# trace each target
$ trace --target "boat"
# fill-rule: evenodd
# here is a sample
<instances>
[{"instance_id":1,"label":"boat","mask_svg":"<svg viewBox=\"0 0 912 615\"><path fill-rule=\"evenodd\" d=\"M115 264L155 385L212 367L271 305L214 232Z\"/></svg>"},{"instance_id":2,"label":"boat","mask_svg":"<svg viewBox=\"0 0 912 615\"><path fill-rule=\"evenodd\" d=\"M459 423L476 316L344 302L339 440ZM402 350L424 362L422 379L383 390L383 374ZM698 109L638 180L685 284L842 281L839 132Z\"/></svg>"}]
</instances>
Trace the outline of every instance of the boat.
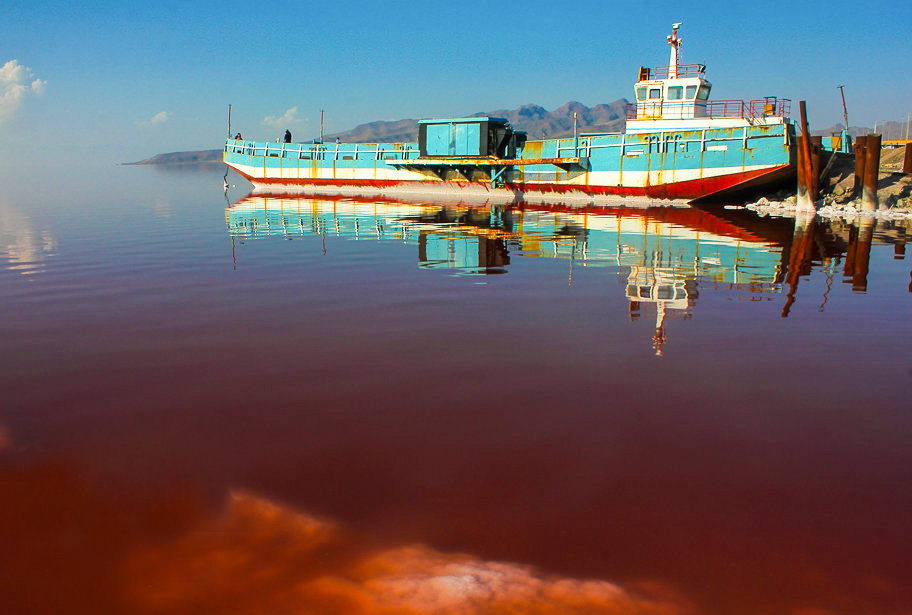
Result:
<instances>
[{"instance_id":1,"label":"boat","mask_svg":"<svg viewBox=\"0 0 912 615\"><path fill-rule=\"evenodd\" d=\"M634 88L635 101L627 104L626 131L615 133L579 133L575 117L573 137L531 140L500 117L478 117L420 120L417 143L275 143L228 138L225 143L223 162L254 184L254 191L354 195L423 195L548 202L595 202L599 199L637 198L686 201L733 194L744 189L760 189L794 178L796 153L795 125L789 118L791 100L773 96L750 101L710 100L712 84L707 80L705 64L682 64L678 22L667 40L671 48L669 65L652 69L641 66Z\"/></svg>"}]
</instances>

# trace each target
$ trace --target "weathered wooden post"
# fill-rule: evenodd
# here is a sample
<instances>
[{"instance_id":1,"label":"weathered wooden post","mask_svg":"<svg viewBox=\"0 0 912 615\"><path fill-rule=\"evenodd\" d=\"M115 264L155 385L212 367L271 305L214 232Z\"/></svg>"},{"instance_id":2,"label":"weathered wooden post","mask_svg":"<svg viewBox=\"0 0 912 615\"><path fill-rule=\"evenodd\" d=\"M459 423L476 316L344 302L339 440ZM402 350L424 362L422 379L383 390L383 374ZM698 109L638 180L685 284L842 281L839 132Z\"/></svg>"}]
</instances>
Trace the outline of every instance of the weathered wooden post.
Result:
<instances>
[{"instance_id":1,"label":"weathered wooden post","mask_svg":"<svg viewBox=\"0 0 912 615\"><path fill-rule=\"evenodd\" d=\"M856 197L861 194L865 168L865 162L866 136L857 136L853 147L855 158L855 169L853 189L852 195Z\"/></svg>"},{"instance_id":2,"label":"weathered wooden post","mask_svg":"<svg viewBox=\"0 0 912 615\"><path fill-rule=\"evenodd\" d=\"M805 153L803 134L797 137L796 150L797 198L796 202L798 210L805 210L809 200L808 191L808 179L805 173L804 155Z\"/></svg>"},{"instance_id":3,"label":"weathered wooden post","mask_svg":"<svg viewBox=\"0 0 912 615\"><path fill-rule=\"evenodd\" d=\"M811 175L812 179L811 186L811 192L813 200L819 199L820 189L821 162L823 147L822 136L811 136Z\"/></svg>"},{"instance_id":4,"label":"weathered wooden post","mask_svg":"<svg viewBox=\"0 0 912 615\"><path fill-rule=\"evenodd\" d=\"M904 160L902 173L912 173L912 143L906 143L905 145Z\"/></svg>"},{"instance_id":5,"label":"weathered wooden post","mask_svg":"<svg viewBox=\"0 0 912 615\"><path fill-rule=\"evenodd\" d=\"M786 278L789 288L786 302L780 317L787 318L791 307L795 301L798 286L801 274L810 272L810 267L817 228L816 217L808 214L798 211L795 220L795 227L790 248L788 270Z\"/></svg>"},{"instance_id":6,"label":"weathered wooden post","mask_svg":"<svg viewBox=\"0 0 912 615\"><path fill-rule=\"evenodd\" d=\"M799 104L800 110L802 137L798 139L798 144L800 155L798 156L804 178L804 184L806 188L803 198L800 190L801 182L799 182L799 192L797 202L797 209L800 211L815 211L814 203L818 197L815 191L816 182L813 177L813 173L811 163L811 145L810 136L807 118L806 102L801 100Z\"/></svg>"},{"instance_id":7,"label":"weathered wooden post","mask_svg":"<svg viewBox=\"0 0 912 615\"><path fill-rule=\"evenodd\" d=\"M865 211L873 211L877 209L879 204L877 192L877 186L879 175L879 171L881 147L881 134L872 134L867 136L866 143L864 180L862 194L862 209Z\"/></svg>"},{"instance_id":8,"label":"weathered wooden post","mask_svg":"<svg viewBox=\"0 0 912 615\"><path fill-rule=\"evenodd\" d=\"M857 244L855 252L854 269L852 280L852 290L858 292L866 292L867 288L867 276L869 269L870 254L875 226L875 219L870 217L862 217L859 221L859 232Z\"/></svg>"},{"instance_id":9,"label":"weathered wooden post","mask_svg":"<svg viewBox=\"0 0 912 615\"><path fill-rule=\"evenodd\" d=\"M858 240L858 227L853 224L849 226L849 239L845 257L843 272L843 277L848 278L854 275L855 259L855 255L857 250Z\"/></svg>"}]
</instances>

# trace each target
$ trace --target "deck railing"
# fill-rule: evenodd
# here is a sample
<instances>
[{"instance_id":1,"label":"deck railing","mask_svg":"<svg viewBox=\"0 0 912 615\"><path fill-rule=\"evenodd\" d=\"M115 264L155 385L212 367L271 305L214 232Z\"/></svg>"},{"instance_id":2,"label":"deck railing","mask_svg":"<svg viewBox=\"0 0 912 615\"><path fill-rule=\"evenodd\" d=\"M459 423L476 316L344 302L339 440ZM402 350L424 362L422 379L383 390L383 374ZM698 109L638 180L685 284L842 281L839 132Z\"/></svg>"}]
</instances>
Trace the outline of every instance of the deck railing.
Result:
<instances>
[{"instance_id":1,"label":"deck railing","mask_svg":"<svg viewBox=\"0 0 912 615\"><path fill-rule=\"evenodd\" d=\"M228 138L224 150L226 152L257 156L313 160L362 160L407 159L417 157L419 152L415 144L397 144L319 143L278 143L256 141L238 140Z\"/></svg>"},{"instance_id":2,"label":"deck railing","mask_svg":"<svg viewBox=\"0 0 912 615\"><path fill-rule=\"evenodd\" d=\"M626 119L708 119L731 118L757 119L767 117L789 118L790 114L791 99L767 97L766 98L748 101L740 100L726 100L708 101L704 103L691 101L681 102L643 101L626 104Z\"/></svg>"},{"instance_id":3,"label":"deck railing","mask_svg":"<svg viewBox=\"0 0 912 615\"><path fill-rule=\"evenodd\" d=\"M676 74L677 78L694 77L702 76L705 72L705 65L701 64L681 64L676 67ZM650 69L649 74L649 79L653 80L660 79L666 79L670 78L670 70L669 66L662 66Z\"/></svg>"}]
</instances>

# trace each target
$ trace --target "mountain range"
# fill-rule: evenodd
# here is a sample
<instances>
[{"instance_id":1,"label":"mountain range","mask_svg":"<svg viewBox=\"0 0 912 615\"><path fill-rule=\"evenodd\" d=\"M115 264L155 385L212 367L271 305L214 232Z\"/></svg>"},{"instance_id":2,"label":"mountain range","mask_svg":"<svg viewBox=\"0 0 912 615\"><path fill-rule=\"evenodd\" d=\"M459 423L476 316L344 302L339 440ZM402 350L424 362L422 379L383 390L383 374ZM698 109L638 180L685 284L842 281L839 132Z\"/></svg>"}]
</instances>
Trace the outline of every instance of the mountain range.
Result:
<instances>
[{"instance_id":1,"label":"mountain range","mask_svg":"<svg viewBox=\"0 0 912 615\"><path fill-rule=\"evenodd\" d=\"M475 113L467 117L500 117L509 120L514 129L527 132L529 140L547 137L565 137L573 135L573 113L577 112L579 132L615 132L622 131L625 124L627 99L620 99L608 104L599 104L591 108L576 101L570 101L551 112L536 104L527 104L515 109L501 109L493 111ZM353 143L415 141L418 133L418 119L404 119L395 121L377 121L359 125L348 131L326 135L324 140L331 142L338 138L344 142Z\"/></svg>"},{"instance_id":2,"label":"mountain range","mask_svg":"<svg viewBox=\"0 0 912 615\"><path fill-rule=\"evenodd\" d=\"M475 113L467 117L505 117L516 130L525 131L530 140L573 136L573 112L577 113L579 133L624 131L627 99L620 99L607 104L599 104L591 108L577 101L571 101L552 111L535 104L527 104L514 109L504 109ZM375 121L359 125L351 130L324 135L324 140L331 143L337 138L347 143L412 142L417 141L418 119L402 119L391 121ZM220 162L222 158L222 149L160 154L148 159L128 164L162 165L167 164L194 164ZM907 122L888 121L877 125L878 132L882 134L884 140L906 138ZM841 123L825 129L812 130L812 134L823 135L837 134L844 128ZM854 136L867 134L874 131L869 127L851 126L849 132Z\"/></svg>"},{"instance_id":3,"label":"mountain range","mask_svg":"<svg viewBox=\"0 0 912 615\"><path fill-rule=\"evenodd\" d=\"M881 134L883 140L897 140L909 138L910 132L907 122L887 121L876 125L876 132ZM825 129L816 130L812 129L810 133L817 135L828 136L832 134L838 134L844 129L844 124L839 123ZM849 126L849 134L854 137L861 135L866 135L875 132L873 128L869 127Z\"/></svg>"},{"instance_id":4,"label":"mountain range","mask_svg":"<svg viewBox=\"0 0 912 615\"><path fill-rule=\"evenodd\" d=\"M552 111L535 104L528 104L512 110L506 109L475 113L467 117L500 117L508 119L515 130L526 131L530 140L534 139L573 136L573 113L577 112L579 132L616 132L624 130L627 100L620 99L610 103L597 105L591 108L576 101L571 101ZM418 119L404 119L392 121L377 121L359 125L348 131L324 135L325 142L333 142L337 138L347 143L412 142L417 141ZM221 150L212 150L159 154L145 160L126 164L147 165L180 164L195 164L221 161Z\"/></svg>"}]
</instances>

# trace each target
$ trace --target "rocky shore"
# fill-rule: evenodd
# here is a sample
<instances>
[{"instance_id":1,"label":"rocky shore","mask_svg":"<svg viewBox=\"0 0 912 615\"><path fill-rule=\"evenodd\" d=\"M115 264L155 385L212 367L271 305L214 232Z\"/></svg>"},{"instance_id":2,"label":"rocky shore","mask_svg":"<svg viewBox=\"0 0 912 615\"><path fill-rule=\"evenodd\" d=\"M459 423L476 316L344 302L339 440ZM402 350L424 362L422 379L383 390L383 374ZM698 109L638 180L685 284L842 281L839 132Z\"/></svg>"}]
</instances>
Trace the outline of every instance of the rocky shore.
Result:
<instances>
[{"instance_id":1,"label":"rocky shore","mask_svg":"<svg viewBox=\"0 0 912 615\"><path fill-rule=\"evenodd\" d=\"M882 151L878 186L879 208L874 211L863 211L860 195L853 193L854 181L854 159L850 156L840 157L834 160L820 186L821 197L815 204L817 215L829 218L839 217L848 219L865 216L886 220L899 220L912 219L912 175L901 173L904 154L903 148L886 148ZM795 215L797 198L794 190L775 194L744 205L749 209L756 211L762 215Z\"/></svg>"}]
</instances>

